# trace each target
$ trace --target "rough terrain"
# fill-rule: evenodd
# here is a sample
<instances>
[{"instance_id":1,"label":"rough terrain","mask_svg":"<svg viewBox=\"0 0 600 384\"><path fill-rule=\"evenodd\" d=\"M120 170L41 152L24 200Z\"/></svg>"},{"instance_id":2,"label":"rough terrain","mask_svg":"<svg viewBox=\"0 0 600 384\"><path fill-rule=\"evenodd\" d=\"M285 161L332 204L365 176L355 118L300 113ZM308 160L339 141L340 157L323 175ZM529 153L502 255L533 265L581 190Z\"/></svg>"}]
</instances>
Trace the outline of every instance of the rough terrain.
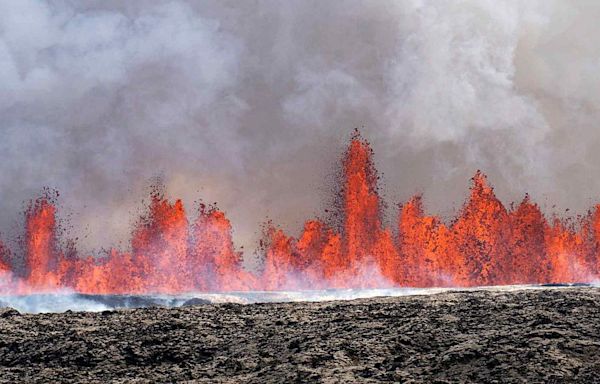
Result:
<instances>
[{"instance_id":1,"label":"rough terrain","mask_svg":"<svg viewBox=\"0 0 600 384\"><path fill-rule=\"evenodd\" d=\"M600 382L600 288L553 288L540 290L455 292L424 296L366 299L342 302L299 303L242 305L238 304L201 305L176 308L151 308L100 312L24 315L12 310L0 310L0 382L212 382L284 383L411 382L444 383L450 382L587 383Z\"/></svg>"}]
</instances>

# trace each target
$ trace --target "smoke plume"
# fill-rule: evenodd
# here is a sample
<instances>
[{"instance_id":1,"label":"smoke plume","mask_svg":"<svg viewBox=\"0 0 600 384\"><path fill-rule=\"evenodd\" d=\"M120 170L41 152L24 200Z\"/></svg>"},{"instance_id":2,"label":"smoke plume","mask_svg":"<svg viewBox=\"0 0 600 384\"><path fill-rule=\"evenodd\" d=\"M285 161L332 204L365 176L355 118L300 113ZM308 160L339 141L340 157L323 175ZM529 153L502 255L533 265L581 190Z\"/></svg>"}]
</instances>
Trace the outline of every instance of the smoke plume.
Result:
<instances>
[{"instance_id":1,"label":"smoke plume","mask_svg":"<svg viewBox=\"0 0 600 384\"><path fill-rule=\"evenodd\" d=\"M375 149L377 166L384 174L385 194L391 204L423 191L428 210L448 215L463 202L469 179L478 167L488 174L502 201L519 200L526 191L553 212L552 205L583 211L600 192L600 152L595 149L599 145L600 48L593 37L599 34L600 3L580 1L537 1L525 2L465 1L296 2L178 1L27 1L0 2L0 220L3 236L16 226L23 201L37 196L45 185L58 189L81 248L89 250L127 239L131 223L153 179L160 178L169 196L182 197L191 212L197 199L218 203L234 224L236 244L253 247L260 222L268 216L294 234L299 231L303 219L319 211L327 200L328 182L339 152L353 127L360 127Z\"/></svg>"}]
</instances>

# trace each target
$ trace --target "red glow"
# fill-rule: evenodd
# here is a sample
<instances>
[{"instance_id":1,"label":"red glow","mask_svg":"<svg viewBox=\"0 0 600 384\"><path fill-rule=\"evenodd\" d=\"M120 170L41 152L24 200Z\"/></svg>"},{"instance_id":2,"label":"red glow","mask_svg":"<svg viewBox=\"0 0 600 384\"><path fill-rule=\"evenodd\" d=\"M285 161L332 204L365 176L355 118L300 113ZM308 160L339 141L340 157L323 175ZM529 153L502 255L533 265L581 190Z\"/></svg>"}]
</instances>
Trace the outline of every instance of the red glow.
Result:
<instances>
[{"instance_id":1,"label":"red glow","mask_svg":"<svg viewBox=\"0 0 600 384\"><path fill-rule=\"evenodd\" d=\"M340 223L330 225L319 219L307 220L299 237L293 237L271 224L266 228L262 248L263 265L255 272L244 270L242 254L234 248L231 223L221 210L201 204L194 220L190 220L181 200L170 202L159 193L152 194L147 213L140 219L132 232L130 253L111 248L100 258L78 255L73 243L61 243L57 231L56 206L46 197L31 203L25 214L25 229L21 252L13 253L0 241L0 292L5 293L24 293L65 288L85 293L129 293L300 289L394 286L457 286L586 281L596 279L600 270L600 205L587 215L576 220L546 219L538 207L527 197L514 208L508 209L496 198L483 173L478 171L473 178L469 197L455 219L449 225L438 217L425 214L420 196L416 196L400 206L396 228L388 228L383 224L381 203L377 188L377 176L369 144L357 134L351 140L342 162L341 201ZM23 253L25 260L19 264L13 255Z\"/></svg>"}]
</instances>

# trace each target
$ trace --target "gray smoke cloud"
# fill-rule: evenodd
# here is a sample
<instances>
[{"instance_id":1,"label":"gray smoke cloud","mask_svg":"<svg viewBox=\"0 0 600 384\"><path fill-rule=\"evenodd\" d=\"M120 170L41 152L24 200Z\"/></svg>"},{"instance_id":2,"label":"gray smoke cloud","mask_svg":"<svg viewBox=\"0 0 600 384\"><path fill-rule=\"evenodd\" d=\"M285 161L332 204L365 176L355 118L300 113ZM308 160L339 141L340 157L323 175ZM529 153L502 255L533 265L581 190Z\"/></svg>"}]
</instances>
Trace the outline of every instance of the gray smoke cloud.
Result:
<instances>
[{"instance_id":1,"label":"gray smoke cloud","mask_svg":"<svg viewBox=\"0 0 600 384\"><path fill-rule=\"evenodd\" d=\"M553 204L583 212L600 194L600 131L595 127L599 117L600 82L599 3L584 1L452 1L347 1L249 2L227 1L0 1L0 229L6 235L18 222L23 200L36 197L44 185L61 190L62 216L70 216L79 247L86 250L126 241L151 179L160 176L169 197L182 197L192 215L195 200L216 201L233 222L237 244L253 247L265 216L297 235L304 219L317 214L328 200L330 178L352 128L360 127L375 149L377 167L384 173L386 199L393 204L423 191L429 212L452 215L465 199L469 179L478 167L488 174L502 201L519 200L527 191L551 213Z\"/></svg>"}]
</instances>

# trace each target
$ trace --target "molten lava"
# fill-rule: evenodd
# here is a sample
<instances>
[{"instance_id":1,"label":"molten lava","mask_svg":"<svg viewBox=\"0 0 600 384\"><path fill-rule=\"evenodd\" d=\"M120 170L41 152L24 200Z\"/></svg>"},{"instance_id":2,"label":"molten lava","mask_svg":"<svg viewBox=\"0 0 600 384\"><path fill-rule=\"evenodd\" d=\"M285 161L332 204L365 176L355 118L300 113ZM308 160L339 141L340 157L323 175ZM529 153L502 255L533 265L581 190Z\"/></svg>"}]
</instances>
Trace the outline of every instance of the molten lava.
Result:
<instances>
[{"instance_id":1,"label":"molten lava","mask_svg":"<svg viewBox=\"0 0 600 384\"><path fill-rule=\"evenodd\" d=\"M235 249L231 234L231 224L222 211L201 204L194 220L190 221L181 199L171 203L159 192L152 193L147 215L141 217L133 229L129 253L110 248L103 257L80 256L72 242L61 242L57 227L56 208L52 198L42 197L31 203L25 213L25 231L18 252L13 252L0 241L0 294L40 292L66 288L85 293L177 293L189 291L222 291L378 287L387 286L458 286L587 281L598 278L600 270L600 205L586 216L573 220L553 218L549 221L527 195L519 205L507 209L496 197L484 174L478 171L473 178L469 197L455 219L448 225L438 217L424 214L421 196L416 196L400 206L397 228L387 228L382 221L382 204L378 192L377 175L370 146L359 134L354 134L342 160L340 224L314 219L307 221L299 238L291 236L269 223L262 242L263 267L257 272L246 271L242 265L243 255ZM24 255L21 261L14 255Z\"/></svg>"}]
</instances>

